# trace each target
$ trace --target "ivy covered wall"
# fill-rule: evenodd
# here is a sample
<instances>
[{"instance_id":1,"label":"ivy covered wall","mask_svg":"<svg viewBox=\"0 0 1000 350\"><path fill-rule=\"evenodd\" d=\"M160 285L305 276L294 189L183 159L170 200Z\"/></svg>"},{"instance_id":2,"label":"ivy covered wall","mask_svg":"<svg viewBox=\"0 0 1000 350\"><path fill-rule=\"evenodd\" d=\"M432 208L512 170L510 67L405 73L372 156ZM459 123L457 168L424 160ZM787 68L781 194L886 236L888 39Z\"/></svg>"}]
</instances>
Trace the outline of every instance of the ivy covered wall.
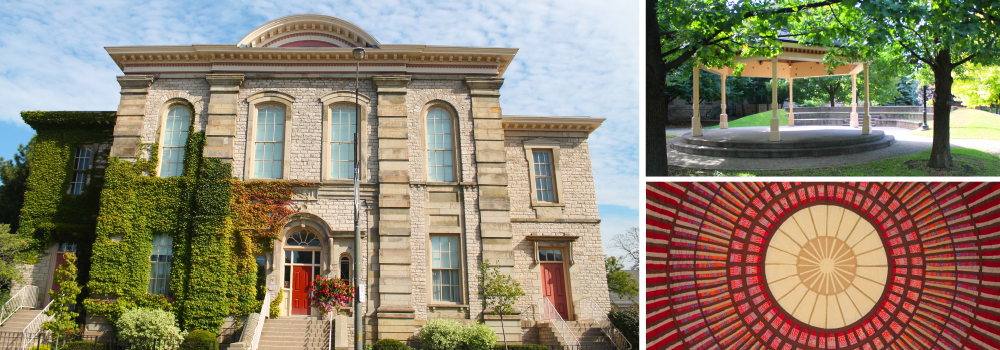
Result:
<instances>
[{"instance_id":1,"label":"ivy covered wall","mask_svg":"<svg viewBox=\"0 0 1000 350\"><path fill-rule=\"evenodd\" d=\"M242 181L232 178L231 165L216 159L202 157L205 138L204 132L196 132L192 123L185 149L185 169L182 176L161 178L156 175L158 145L143 145L149 157L133 162L110 158L100 180L93 181L81 196L66 196L75 149L82 143L110 143L115 118L113 111L81 116L75 112L23 112L23 118L39 131L38 148L22 215L22 233L32 236L40 247L63 240L66 236L79 237L78 244L92 247L92 258L81 262L81 271L88 268L90 277L79 281L86 284L86 312L116 319L126 308L149 307L175 312L182 328L218 331L226 316L250 314L259 308L255 255L270 250L271 241L297 209L291 202L292 186L312 185L287 181ZM166 297L147 293L151 266L152 239L157 235L170 235L173 239L173 256L170 279L170 292Z\"/></svg>"}]
</instances>

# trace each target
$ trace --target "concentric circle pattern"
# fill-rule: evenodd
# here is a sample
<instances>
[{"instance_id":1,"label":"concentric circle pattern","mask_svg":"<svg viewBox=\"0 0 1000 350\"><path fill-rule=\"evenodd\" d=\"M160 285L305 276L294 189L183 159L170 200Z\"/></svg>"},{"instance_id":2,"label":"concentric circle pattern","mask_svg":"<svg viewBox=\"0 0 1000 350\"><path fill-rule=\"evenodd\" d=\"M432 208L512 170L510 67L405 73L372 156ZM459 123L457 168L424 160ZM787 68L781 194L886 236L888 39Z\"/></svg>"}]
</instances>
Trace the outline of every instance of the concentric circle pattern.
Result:
<instances>
[{"instance_id":1,"label":"concentric circle pattern","mask_svg":"<svg viewBox=\"0 0 1000 350\"><path fill-rule=\"evenodd\" d=\"M651 349L867 349L999 349L1000 341L1000 183L766 183L647 183L646 345Z\"/></svg>"},{"instance_id":2,"label":"concentric circle pattern","mask_svg":"<svg viewBox=\"0 0 1000 350\"><path fill-rule=\"evenodd\" d=\"M852 211L833 205L805 206L791 215L778 227L766 250L764 267L766 285L782 309L801 322L823 329L834 329L843 327L856 321L872 310L885 288L888 267L885 249L874 227L868 222Z\"/></svg>"}]
</instances>

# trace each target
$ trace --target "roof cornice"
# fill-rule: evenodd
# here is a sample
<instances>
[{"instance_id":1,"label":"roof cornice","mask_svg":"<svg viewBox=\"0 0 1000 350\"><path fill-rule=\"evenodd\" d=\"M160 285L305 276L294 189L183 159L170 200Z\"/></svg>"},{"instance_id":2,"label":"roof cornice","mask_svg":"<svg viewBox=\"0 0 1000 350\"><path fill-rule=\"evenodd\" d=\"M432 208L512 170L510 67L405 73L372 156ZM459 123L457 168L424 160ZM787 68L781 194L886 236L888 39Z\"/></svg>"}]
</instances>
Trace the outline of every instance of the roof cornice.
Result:
<instances>
[{"instance_id":1,"label":"roof cornice","mask_svg":"<svg viewBox=\"0 0 1000 350\"><path fill-rule=\"evenodd\" d=\"M501 117L504 131L526 131L549 132L582 132L588 135L597 129L606 119L604 118L580 117L552 117L530 116L506 116Z\"/></svg>"}]
</instances>

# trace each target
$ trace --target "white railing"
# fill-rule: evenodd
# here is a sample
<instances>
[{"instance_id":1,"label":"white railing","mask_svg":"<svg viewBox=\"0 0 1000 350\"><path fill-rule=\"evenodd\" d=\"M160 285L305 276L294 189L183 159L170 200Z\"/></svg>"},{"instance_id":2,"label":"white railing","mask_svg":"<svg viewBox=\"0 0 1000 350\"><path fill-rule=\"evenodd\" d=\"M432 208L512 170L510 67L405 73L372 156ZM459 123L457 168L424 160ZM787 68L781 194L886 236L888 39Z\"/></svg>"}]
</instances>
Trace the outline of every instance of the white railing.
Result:
<instances>
[{"instance_id":1,"label":"white railing","mask_svg":"<svg viewBox=\"0 0 1000 350\"><path fill-rule=\"evenodd\" d=\"M615 345L620 350L630 350L632 347L629 341L627 340L622 332L615 328L607 316L606 310L601 308L591 298L581 299L580 303L585 318L592 319L595 323Z\"/></svg>"},{"instance_id":2,"label":"white railing","mask_svg":"<svg viewBox=\"0 0 1000 350\"><path fill-rule=\"evenodd\" d=\"M29 285L22 288L9 299L0 309L0 325L7 321L14 313L23 308L32 308L36 306L37 302L37 286Z\"/></svg>"},{"instance_id":3,"label":"white railing","mask_svg":"<svg viewBox=\"0 0 1000 350\"><path fill-rule=\"evenodd\" d=\"M550 321L552 325L566 343L564 346L579 346L580 344L578 339L566 323L559 312L548 298L543 297L540 301L541 315L543 320Z\"/></svg>"},{"instance_id":4,"label":"white railing","mask_svg":"<svg viewBox=\"0 0 1000 350\"><path fill-rule=\"evenodd\" d=\"M262 304L260 312L257 323L255 326L250 346L250 350L257 350L258 348L265 319L270 316L270 307L272 295L272 292L268 291L265 295Z\"/></svg>"},{"instance_id":5,"label":"white railing","mask_svg":"<svg viewBox=\"0 0 1000 350\"><path fill-rule=\"evenodd\" d=\"M41 336L42 325L55 317L46 315L46 313L55 300L49 302L33 320L26 326L22 332L23 340L22 349L28 349L31 342L35 336Z\"/></svg>"}]
</instances>

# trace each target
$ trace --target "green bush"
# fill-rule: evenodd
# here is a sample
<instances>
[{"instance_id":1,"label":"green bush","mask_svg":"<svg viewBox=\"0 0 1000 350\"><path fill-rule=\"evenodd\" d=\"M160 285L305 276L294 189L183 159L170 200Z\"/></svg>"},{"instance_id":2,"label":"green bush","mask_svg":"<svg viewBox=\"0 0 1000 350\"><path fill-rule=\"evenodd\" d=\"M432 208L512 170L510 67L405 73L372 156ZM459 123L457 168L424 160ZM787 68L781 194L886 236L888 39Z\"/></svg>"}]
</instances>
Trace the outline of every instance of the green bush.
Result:
<instances>
[{"instance_id":1,"label":"green bush","mask_svg":"<svg viewBox=\"0 0 1000 350\"><path fill-rule=\"evenodd\" d=\"M377 341L372 348L374 350L411 350L412 348L406 345L398 340L394 339L382 339Z\"/></svg>"},{"instance_id":2,"label":"green bush","mask_svg":"<svg viewBox=\"0 0 1000 350\"><path fill-rule=\"evenodd\" d=\"M177 349L184 338L178 328L173 314L162 310L138 308L125 311L115 324L117 336L124 341L130 343L139 348L152 348L168 350Z\"/></svg>"},{"instance_id":3,"label":"green bush","mask_svg":"<svg viewBox=\"0 0 1000 350\"><path fill-rule=\"evenodd\" d=\"M638 309L637 305L627 308L614 308L609 312L608 317L611 322L618 330L622 332L625 337L631 344L633 348L638 347L639 341L639 332Z\"/></svg>"},{"instance_id":4,"label":"green bush","mask_svg":"<svg viewBox=\"0 0 1000 350\"><path fill-rule=\"evenodd\" d=\"M509 344L505 346L504 344L495 344L492 349L495 350L548 350L548 347L543 345L529 344Z\"/></svg>"},{"instance_id":5,"label":"green bush","mask_svg":"<svg viewBox=\"0 0 1000 350\"><path fill-rule=\"evenodd\" d=\"M445 350L458 348L462 342L462 325L458 322L454 320L440 319L433 319L428 321L426 325L422 327L418 335L421 342L427 350Z\"/></svg>"},{"instance_id":6,"label":"green bush","mask_svg":"<svg viewBox=\"0 0 1000 350\"><path fill-rule=\"evenodd\" d=\"M180 349L185 350L217 350L218 348L217 336L211 332L200 330L195 330L188 334L183 343L181 344Z\"/></svg>"},{"instance_id":7,"label":"green bush","mask_svg":"<svg viewBox=\"0 0 1000 350\"><path fill-rule=\"evenodd\" d=\"M50 348L49 346L44 344L41 344L30 348L30 350L50 350Z\"/></svg>"},{"instance_id":8,"label":"green bush","mask_svg":"<svg viewBox=\"0 0 1000 350\"><path fill-rule=\"evenodd\" d=\"M476 323L464 326L461 331L462 344L472 348L489 348L498 341L499 337L489 326L481 323Z\"/></svg>"},{"instance_id":9,"label":"green bush","mask_svg":"<svg viewBox=\"0 0 1000 350\"><path fill-rule=\"evenodd\" d=\"M58 349L63 350L100 350L108 348L105 344L95 344L95 342L87 341L72 341L65 344Z\"/></svg>"}]
</instances>

